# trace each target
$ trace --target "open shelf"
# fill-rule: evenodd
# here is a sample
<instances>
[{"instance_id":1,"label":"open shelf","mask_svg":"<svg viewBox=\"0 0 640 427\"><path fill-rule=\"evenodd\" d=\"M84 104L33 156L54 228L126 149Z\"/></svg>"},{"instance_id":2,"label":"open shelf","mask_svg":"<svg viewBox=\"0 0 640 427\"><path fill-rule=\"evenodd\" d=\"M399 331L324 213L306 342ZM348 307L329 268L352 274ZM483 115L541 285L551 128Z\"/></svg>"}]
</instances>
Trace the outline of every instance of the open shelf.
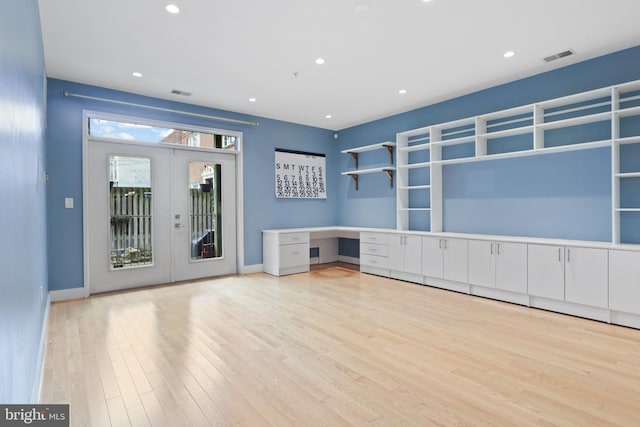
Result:
<instances>
[{"instance_id":1,"label":"open shelf","mask_svg":"<svg viewBox=\"0 0 640 427\"><path fill-rule=\"evenodd\" d=\"M424 168L429 167L429 165L434 162L423 162L419 163L415 163L402 165L398 165L398 169L411 169Z\"/></svg>"},{"instance_id":2,"label":"open shelf","mask_svg":"<svg viewBox=\"0 0 640 427\"><path fill-rule=\"evenodd\" d=\"M634 160L640 154L640 80L602 88L508 109L426 126L398 133L396 139L398 181L401 185L397 189L398 229L410 230L412 226L407 213L413 210L410 206L410 196L411 190L429 188L429 212L427 229L441 231L444 223L443 178L445 165L480 162L594 149L609 148L612 157L611 182L613 205L610 210L612 219L612 243L618 244L630 238L621 223L622 212L635 218L635 213L640 213L640 208L621 207L621 201L636 200L635 195L640 188L632 179L640 179L640 160ZM431 185L409 185L410 171L423 179ZM429 150L428 155L408 155L419 150ZM626 205L636 206L637 202Z\"/></svg>"},{"instance_id":3,"label":"open shelf","mask_svg":"<svg viewBox=\"0 0 640 427\"><path fill-rule=\"evenodd\" d=\"M632 173L619 173L615 175L616 177L623 178L640 178L640 172L634 172Z\"/></svg>"},{"instance_id":4,"label":"open shelf","mask_svg":"<svg viewBox=\"0 0 640 427\"><path fill-rule=\"evenodd\" d=\"M359 188L358 181L358 176L362 174L384 172L389 176L390 182L390 186L393 187L393 172L396 168L389 166L364 169L359 169L359 154L365 152L383 149L387 150L389 154L389 163L393 165L393 150L397 143L388 141L379 143L356 147L340 151L344 154L350 154L354 158L356 170L344 172L341 174L350 176L354 179L356 186L356 192Z\"/></svg>"},{"instance_id":5,"label":"open shelf","mask_svg":"<svg viewBox=\"0 0 640 427\"><path fill-rule=\"evenodd\" d=\"M538 128L546 130L556 129L565 127L576 126L583 124L599 122L604 121L611 120L612 114L611 112L603 112L588 115L553 121L547 122L537 125Z\"/></svg>"},{"instance_id":6,"label":"open shelf","mask_svg":"<svg viewBox=\"0 0 640 427\"><path fill-rule=\"evenodd\" d=\"M409 146L408 147L398 148L398 151L405 152L412 152L425 150L429 150L431 146L430 142L425 144L421 144Z\"/></svg>"},{"instance_id":7,"label":"open shelf","mask_svg":"<svg viewBox=\"0 0 640 427\"><path fill-rule=\"evenodd\" d=\"M383 142L379 143L347 149L342 151L343 154L351 154L355 161L355 166L358 170L359 154L365 152L377 150L381 149L385 149L388 151L390 158L390 164L393 164L393 148L396 144L393 142Z\"/></svg>"},{"instance_id":8,"label":"open shelf","mask_svg":"<svg viewBox=\"0 0 640 427\"><path fill-rule=\"evenodd\" d=\"M378 173L386 173L389 178L390 182L390 187L393 188L393 174L396 168L392 167L376 167L378 168L373 168L357 170L342 172L342 175L350 176L354 179L356 187L357 192L359 188L359 175L365 174Z\"/></svg>"},{"instance_id":9,"label":"open shelf","mask_svg":"<svg viewBox=\"0 0 640 427\"><path fill-rule=\"evenodd\" d=\"M429 189L432 187L429 185L415 185L413 186L399 186L398 189L401 190L416 190L425 189Z\"/></svg>"},{"instance_id":10,"label":"open shelf","mask_svg":"<svg viewBox=\"0 0 640 427\"><path fill-rule=\"evenodd\" d=\"M627 117L636 115L640 115L640 106L636 106L634 107L630 107L622 109L615 110L615 114L620 117Z\"/></svg>"}]
</instances>

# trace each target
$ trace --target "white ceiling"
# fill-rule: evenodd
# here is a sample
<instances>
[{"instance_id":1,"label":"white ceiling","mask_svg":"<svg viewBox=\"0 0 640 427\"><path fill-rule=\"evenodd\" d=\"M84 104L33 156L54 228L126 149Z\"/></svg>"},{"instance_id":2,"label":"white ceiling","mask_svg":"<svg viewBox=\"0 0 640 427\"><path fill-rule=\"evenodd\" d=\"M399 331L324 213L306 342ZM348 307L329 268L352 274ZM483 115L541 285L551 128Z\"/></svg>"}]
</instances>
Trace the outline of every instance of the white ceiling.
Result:
<instances>
[{"instance_id":1,"label":"white ceiling","mask_svg":"<svg viewBox=\"0 0 640 427\"><path fill-rule=\"evenodd\" d=\"M435 102L640 44L640 0L433 0L426 2L419 0L174 0L182 12L173 16L163 9L171 0L39 0L47 73L50 77L335 130L409 110ZM548 64L542 58L568 49L576 51L574 55ZM194 93L187 98L169 93L176 89ZM517 52L510 60L502 56L507 49ZM313 62L320 56L327 61L321 66ZM142 79L131 76L134 70L143 73ZM399 96L398 89L407 89L407 94Z\"/></svg>"}]
</instances>

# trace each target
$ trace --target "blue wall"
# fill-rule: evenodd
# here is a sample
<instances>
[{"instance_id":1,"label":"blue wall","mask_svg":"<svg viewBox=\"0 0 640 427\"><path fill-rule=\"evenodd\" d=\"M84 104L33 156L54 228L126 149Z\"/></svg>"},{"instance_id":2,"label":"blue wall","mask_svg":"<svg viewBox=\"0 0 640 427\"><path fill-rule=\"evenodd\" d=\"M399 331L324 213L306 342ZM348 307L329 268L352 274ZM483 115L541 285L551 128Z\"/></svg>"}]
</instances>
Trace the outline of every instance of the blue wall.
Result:
<instances>
[{"instance_id":1,"label":"blue wall","mask_svg":"<svg viewBox=\"0 0 640 427\"><path fill-rule=\"evenodd\" d=\"M2 205L0 212L0 269L2 276L0 285L0 403L27 403L31 401L33 387L39 367L38 354L47 293L46 260L46 241L44 163L45 88L43 50L37 0L11 0L3 3L3 10L0 16L0 183L0 198Z\"/></svg>"},{"instance_id":2,"label":"blue wall","mask_svg":"<svg viewBox=\"0 0 640 427\"><path fill-rule=\"evenodd\" d=\"M610 149L601 149L509 159L447 165L443 169L444 230L454 232L505 234L607 241L611 239L611 168ZM624 82L640 79L640 46L473 93L415 110L343 130L339 133L340 150L394 139L398 132L523 105ZM380 174L362 180L357 193L348 177L342 177L338 195L338 220L340 225L359 225L396 228L395 191L385 186L386 176ZM342 155L337 168L342 171L354 168L350 156ZM386 160L384 152L378 152L367 159L371 166L383 164ZM629 235L640 234L630 223L624 231ZM559 141L564 137L560 133L553 137ZM465 147L451 147L460 151Z\"/></svg>"},{"instance_id":3,"label":"blue wall","mask_svg":"<svg viewBox=\"0 0 640 427\"><path fill-rule=\"evenodd\" d=\"M262 241L261 230L268 228L336 224L337 171L336 167L338 152L331 131L262 118L250 117L223 111L151 98L65 81L50 79L48 83L47 150L48 171L50 178L48 189L47 209L49 252L49 285L51 290L83 287L82 204L82 110L87 110L239 131L244 132L244 201L245 265L262 264ZM325 200L281 200L274 197L274 148L302 150L327 154L327 187L329 198ZM259 122L260 126L237 125L219 121L65 96L64 91L85 95L211 115ZM74 197L75 209L64 209L64 197Z\"/></svg>"}]
</instances>

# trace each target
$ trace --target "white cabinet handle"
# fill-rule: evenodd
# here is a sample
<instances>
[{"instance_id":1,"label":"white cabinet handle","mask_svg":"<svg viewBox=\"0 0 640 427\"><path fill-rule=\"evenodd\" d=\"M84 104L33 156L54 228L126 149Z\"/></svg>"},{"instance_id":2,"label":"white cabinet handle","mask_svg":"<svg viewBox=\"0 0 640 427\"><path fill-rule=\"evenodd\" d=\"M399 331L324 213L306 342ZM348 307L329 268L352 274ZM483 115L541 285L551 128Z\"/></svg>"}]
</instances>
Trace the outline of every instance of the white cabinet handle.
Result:
<instances>
[{"instance_id":1,"label":"white cabinet handle","mask_svg":"<svg viewBox=\"0 0 640 427\"><path fill-rule=\"evenodd\" d=\"M497 255L500 255L500 243L497 243Z\"/></svg>"},{"instance_id":2,"label":"white cabinet handle","mask_svg":"<svg viewBox=\"0 0 640 427\"><path fill-rule=\"evenodd\" d=\"M558 248L558 261L561 262L561 248Z\"/></svg>"},{"instance_id":3,"label":"white cabinet handle","mask_svg":"<svg viewBox=\"0 0 640 427\"><path fill-rule=\"evenodd\" d=\"M490 254L494 255L493 254L494 244L492 243L491 242L490 249Z\"/></svg>"},{"instance_id":4,"label":"white cabinet handle","mask_svg":"<svg viewBox=\"0 0 640 427\"><path fill-rule=\"evenodd\" d=\"M297 250L296 252L292 252L291 255L298 255L299 253Z\"/></svg>"},{"instance_id":5,"label":"white cabinet handle","mask_svg":"<svg viewBox=\"0 0 640 427\"><path fill-rule=\"evenodd\" d=\"M442 239L439 239L439 249L442 249Z\"/></svg>"},{"instance_id":6,"label":"white cabinet handle","mask_svg":"<svg viewBox=\"0 0 640 427\"><path fill-rule=\"evenodd\" d=\"M568 247L567 252L567 262L570 262L570 250Z\"/></svg>"},{"instance_id":7,"label":"white cabinet handle","mask_svg":"<svg viewBox=\"0 0 640 427\"><path fill-rule=\"evenodd\" d=\"M446 251L447 247L447 241L448 240L444 239L444 248Z\"/></svg>"}]
</instances>

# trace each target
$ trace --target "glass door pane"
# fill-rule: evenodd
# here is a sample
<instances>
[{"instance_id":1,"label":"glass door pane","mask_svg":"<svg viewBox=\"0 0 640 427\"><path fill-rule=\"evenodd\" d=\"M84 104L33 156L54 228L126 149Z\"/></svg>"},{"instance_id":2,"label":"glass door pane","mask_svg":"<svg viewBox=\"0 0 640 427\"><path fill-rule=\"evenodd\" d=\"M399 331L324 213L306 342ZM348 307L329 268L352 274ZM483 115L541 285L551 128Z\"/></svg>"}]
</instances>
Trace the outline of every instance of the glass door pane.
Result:
<instances>
[{"instance_id":1,"label":"glass door pane","mask_svg":"<svg viewBox=\"0 0 640 427\"><path fill-rule=\"evenodd\" d=\"M222 214L221 206L222 202L220 189L222 188L221 175L221 165L216 163L198 162L191 161L189 165L189 226L191 246L191 260L199 260L213 258L219 258L223 257L222 244Z\"/></svg>"},{"instance_id":2,"label":"glass door pane","mask_svg":"<svg viewBox=\"0 0 640 427\"><path fill-rule=\"evenodd\" d=\"M108 156L109 170L110 258L111 269L129 268L153 264L152 241L152 200L151 177L151 159L139 157Z\"/></svg>"}]
</instances>

